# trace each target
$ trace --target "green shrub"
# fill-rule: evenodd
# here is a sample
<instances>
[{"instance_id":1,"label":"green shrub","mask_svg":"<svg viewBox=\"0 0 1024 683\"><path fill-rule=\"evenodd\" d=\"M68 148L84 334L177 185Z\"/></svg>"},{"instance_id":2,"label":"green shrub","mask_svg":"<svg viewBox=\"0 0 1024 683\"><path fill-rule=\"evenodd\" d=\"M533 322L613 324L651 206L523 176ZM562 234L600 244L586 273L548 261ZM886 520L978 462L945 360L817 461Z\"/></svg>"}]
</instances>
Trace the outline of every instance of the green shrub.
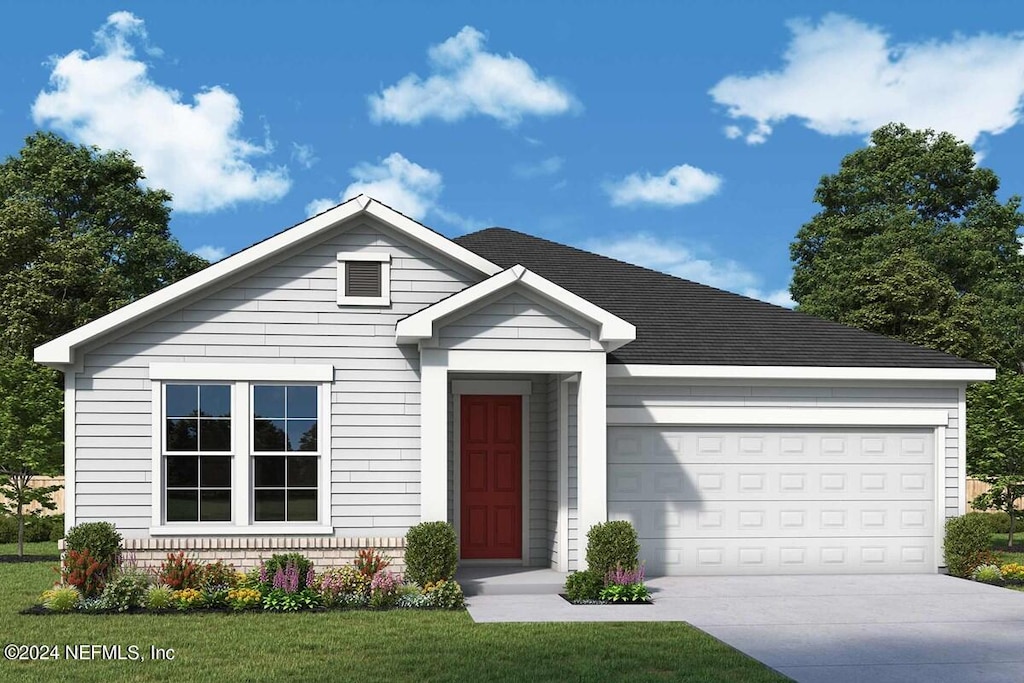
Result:
<instances>
[{"instance_id":1,"label":"green shrub","mask_svg":"<svg viewBox=\"0 0 1024 683\"><path fill-rule=\"evenodd\" d=\"M639 563L639 545L636 531L629 521L610 521L592 526L586 535L588 540L586 553L587 567L602 577L619 567L629 569L637 567Z\"/></svg>"},{"instance_id":2,"label":"green shrub","mask_svg":"<svg viewBox=\"0 0 1024 683\"><path fill-rule=\"evenodd\" d=\"M649 599L650 595L649 591L644 583L633 583L631 584L610 584L601 589L600 594L600 600L608 602L643 602Z\"/></svg>"},{"instance_id":3,"label":"green shrub","mask_svg":"<svg viewBox=\"0 0 1024 683\"><path fill-rule=\"evenodd\" d=\"M965 578L970 576L975 567L986 563L989 558L990 537L991 533L989 524L977 516L965 515L959 517L951 518L946 521L944 547L947 568L950 575Z\"/></svg>"},{"instance_id":4,"label":"green shrub","mask_svg":"<svg viewBox=\"0 0 1024 683\"><path fill-rule=\"evenodd\" d=\"M65 537L65 551L71 550L82 551L88 549L94 559L105 564L109 570L116 568L119 560L119 554L122 537L113 525L107 522L93 522L79 524L69 529Z\"/></svg>"},{"instance_id":5,"label":"green shrub","mask_svg":"<svg viewBox=\"0 0 1024 683\"><path fill-rule=\"evenodd\" d=\"M278 570L285 571L290 563L294 565L297 571L298 577L298 588L300 591L305 588L309 572L313 565L311 561L300 553L289 553L285 554L276 554L262 564L269 582L273 582Z\"/></svg>"},{"instance_id":6,"label":"green shrub","mask_svg":"<svg viewBox=\"0 0 1024 683\"><path fill-rule=\"evenodd\" d=\"M592 570L584 570L571 573L567 576L565 584L566 595L571 602L598 600L604 584L603 576Z\"/></svg>"},{"instance_id":7,"label":"green shrub","mask_svg":"<svg viewBox=\"0 0 1024 683\"><path fill-rule=\"evenodd\" d=\"M42 595L42 605L53 612L69 612L75 609L79 604L82 598L81 593L75 588L71 586L58 586L46 591Z\"/></svg>"},{"instance_id":8,"label":"green shrub","mask_svg":"<svg viewBox=\"0 0 1024 683\"><path fill-rule=\"evenodd\" d=\"M460 585L455 580L441 580L424 585L423 591L427 606L440 609L462 609L465 605L464 593Z\"/></svg>"},{"instance_id":9,"label":"green shrub","mask_svg":"<svg viewBox=\"0 0 1024 683\"><path fill-rule=\"evenodd\" d=\"M173 590L166 586L158 585L148 587L143 600L143 605L148 609L168 609L171 605L173 594Z\"/></svg>"},{"instance_id":10,"label":"green shrub","mask_svg":"<svg viewBox=\"0 0 1024 683\"><path fill-rule=\"evenodd\" d=\"M982 564L972 570L971 578L978 582L995 585L1000 585L1004 582L1000 567L993 564Z\"/></svg>"},{"instance_id":11,"label":"green shrub","mask_svg":"<svg viewBox=\"0 0 1024 683\"><path fill-rule=\"evenodd\" d=\"M63 515L26 514L24 518L24 542L33 542L56 541L64 536L64 519ZM17 543L17 516L0 515L0 543Z\"/></svg>"},{"instance_id":12,"label":"green shrub","mask_svg":"<svg viewBox=\"0 0 1024 683\"><path fill-rule=\"evenodd\" d=\"M457 566L458 551L456 534L452 525L446 522L424 522L410 528L406 536L405 566L407 578L413 581L421 587L441 581L448 581L454 577Z\"/></svg>"},{"instance_id":13,"label":"green shrub","mask_svg":"<svg viewBox=\"0 0 1024 683\"><path fill-rule=\"evenodd\" d=\"M1007 512L970 512L965 516L972 517L976 517L984 521L989 526L991 533L1008 533L1010 520ZM1016 521L1016 530L1021 530L1021 523L1023 515L1018 515Z\"/></svg>"},{"instance_id":14,"label":"green shrub","mask_svg":"<svg viewBox=\"0 0 1024 683\"><path fill-rule=\"evenodd\" d=\"M150 584L149 575L143 571L136 569L132 569L124 571L118 571L106 585L103 591L102 596L109 609L121 612L129 610L130 608L143 606Z\"/></svg>"}]
</instances>

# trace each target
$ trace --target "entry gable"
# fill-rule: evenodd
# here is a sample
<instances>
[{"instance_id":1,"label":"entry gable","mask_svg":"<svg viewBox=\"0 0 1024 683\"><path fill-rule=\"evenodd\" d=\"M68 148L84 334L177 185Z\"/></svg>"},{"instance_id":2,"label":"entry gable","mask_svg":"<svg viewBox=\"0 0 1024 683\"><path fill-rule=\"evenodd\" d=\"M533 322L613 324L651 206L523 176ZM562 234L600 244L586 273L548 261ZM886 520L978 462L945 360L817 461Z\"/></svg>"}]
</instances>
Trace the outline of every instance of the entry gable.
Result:
<instances>
[{"instance_id":1,"label":"entry gable","mask_svg":"<svg viewBox=\"0 0 1024 683\"><path fill-rule=\"evenodd\" d=\"M397 343L422 343L437 337L442 328L471 315L478 317L472 326L486 331L488 327L518 327L524 320L517 321L515 316L533 316L532 327L544 327L535 323L546 316L555 327L567 330L569 335L589 333L580 323L593 328L593 339L601 344L606 351L612 351L635 339L635 326L519 265L515 265L483 281L422 310L400 321L396 328ZM538 304L536 310L530 311L530 303ZM487 307L501 305L488 313ZM483 335L478 329L472 336Z\"/></svg>"}]
</instances>

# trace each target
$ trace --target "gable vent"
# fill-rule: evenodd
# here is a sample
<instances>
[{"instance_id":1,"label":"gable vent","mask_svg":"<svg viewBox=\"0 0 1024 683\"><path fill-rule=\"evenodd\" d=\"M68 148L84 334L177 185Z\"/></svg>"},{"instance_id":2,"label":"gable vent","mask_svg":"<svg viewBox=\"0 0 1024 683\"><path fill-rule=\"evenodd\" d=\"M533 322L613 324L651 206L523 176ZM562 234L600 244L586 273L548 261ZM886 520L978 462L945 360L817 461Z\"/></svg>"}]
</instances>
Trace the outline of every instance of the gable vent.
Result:
<instances>
[{"instance_id":1,"label":"gable vent","mask_svg":"<svg viewBox=\"0 0 1024 683\"><path fill-rule=\"evenodd\" d=\"M356 297L381 297L381 273L382 267L380 262L368 261L350 261L345 264L345 296Z\"/></svg>"}]
</instances>

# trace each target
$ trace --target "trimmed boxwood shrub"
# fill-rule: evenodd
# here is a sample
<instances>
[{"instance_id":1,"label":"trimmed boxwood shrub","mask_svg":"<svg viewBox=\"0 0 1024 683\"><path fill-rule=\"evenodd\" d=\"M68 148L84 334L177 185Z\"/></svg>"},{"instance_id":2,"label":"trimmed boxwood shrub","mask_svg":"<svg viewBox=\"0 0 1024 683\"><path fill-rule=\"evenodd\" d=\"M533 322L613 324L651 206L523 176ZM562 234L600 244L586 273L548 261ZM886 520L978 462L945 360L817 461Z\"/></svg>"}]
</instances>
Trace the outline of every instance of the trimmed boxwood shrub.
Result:
<instances>
[{"instance_id":1,"label":"trimmed boxwood shrub","mask_svg":"<svg viewBox=\"0 0 1024 683\"><path fill-rule=\"evenodd\" d=\"M638 566L639 546L636 530L629 521L610 521L592 526L587 534L586 560L589 569L595 572L602 578L617 567L631 569Z\"/></svg>"},{"instance_id":2,"label":"trimmed boxwood shrub","mask_svg":"<svg viewBox=\"0 0 1024 683\"><path fill-rule=\"evenodd\" d=\"M458 552L457 547L457 538L453 526L446 521L422 522L410 528L406 536L405 564L407 577L422 587L442 581L447 581L453 578L457 567Z\"/></svg>"},{"instance_id":3,"label":"trimmed boxwood shrub","mask_svg":"<svg viewBox=\"0 0 1024 683\"><path fill-rule=\"evenodd\" d=\"M975 568L989 560L991 528L987 521L976 515L965 515L946 520L945 528L944 551L948 571L950 575L964 578L969 577Z\"/></svg>"},{"instance_id":4,"label":"trimmed boxwood shrub","mask_svg":"<svg viewBox=\"0 0 1024 683\"><path fill-rule=\"evenodd\" d=\"M115 569L119 560L120 545L123 537L110 522L93 522L79 524L69 529L65 537L65 551L74 550L80 552L87 549L95 560L106 564L107 570Z\"/></svg>"},{"instance_id":5,"label":"trimmed boxwood shrub","mask_svg":"<svg viewBox=\"0 0 1024 683\"><path fill-rule=\"evenodd\" d=\"M1009 514L1000 510L995 512L970 512L965 516L976 517L983 520L989 525L991 532L996 533L1008 533L1010 524ZM1017 528L1020 529L1020 522L1023 515L1019 512L1016 516Z\"/></svg>"},{"instance_id":6,"label":"trimmed boxwood shrub","mask_svg":"<svg viewBox=\"0 0 1024 683\"><path fill-rule=\"evenodd\" d=\"M570 601L577 602L598 600L604 584L604 576L592 570L584 570L571 573L567 576L565 584L566 595Z\"/></svg>"}]
</instances>

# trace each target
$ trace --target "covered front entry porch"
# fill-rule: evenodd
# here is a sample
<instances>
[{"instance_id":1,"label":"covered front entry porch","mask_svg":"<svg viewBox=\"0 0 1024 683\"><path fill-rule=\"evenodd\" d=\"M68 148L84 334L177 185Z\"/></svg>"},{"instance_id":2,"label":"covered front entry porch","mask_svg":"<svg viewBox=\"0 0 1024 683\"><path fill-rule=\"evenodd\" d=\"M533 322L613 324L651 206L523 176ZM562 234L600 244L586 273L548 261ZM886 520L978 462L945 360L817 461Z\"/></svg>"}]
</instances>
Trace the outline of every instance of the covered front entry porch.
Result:
<instances>
[{"instance_id":1,"label":"covered front entry porch","mask_svg":"<svg viewBox=\"0 0 1024 683\"><path fill-rule=\"evenodd\" d=\"M545 568L563 573L580 566L580 529L603 520L607 510L605 466L595 455L604 453L604 439L588 438L582 425L591 424L593 434L604 437L604 354L587 360L592 367L574 373L546 371L496 372L492 370L445 370L441 395L436 398L422 397L423 424L444 424L443 443L434 437L424 437L421 449L422 467L421 507L423 520L446 519L457 529L461 567ZM587 380L597 375L602 382L587 395ZM599 408L590 407L594 394L602 396ZM431 457L443 456L439 467L429 465ZM597 415L587 422L587 412L592 409ZM424 362L424 376L432 375ZM582 452L593 457L580 458Z\"/></svg>"},{"instance_id":2,"label":"covered front entry porch","mask_svg":"<svg viewBox=\"0 0 1024 683\"><path fill-rule=\"evenodd\" d=\"M421 474L420 505L422 521L448 520L457 528L463 561L573 570L584 562L579 553L581 531L607 519L606 397L607 393L606 354L635 338L634 326L518 264L400 321L395 329L397 342L418 345L420 356Z\"/></svg>"}]
</instances>

